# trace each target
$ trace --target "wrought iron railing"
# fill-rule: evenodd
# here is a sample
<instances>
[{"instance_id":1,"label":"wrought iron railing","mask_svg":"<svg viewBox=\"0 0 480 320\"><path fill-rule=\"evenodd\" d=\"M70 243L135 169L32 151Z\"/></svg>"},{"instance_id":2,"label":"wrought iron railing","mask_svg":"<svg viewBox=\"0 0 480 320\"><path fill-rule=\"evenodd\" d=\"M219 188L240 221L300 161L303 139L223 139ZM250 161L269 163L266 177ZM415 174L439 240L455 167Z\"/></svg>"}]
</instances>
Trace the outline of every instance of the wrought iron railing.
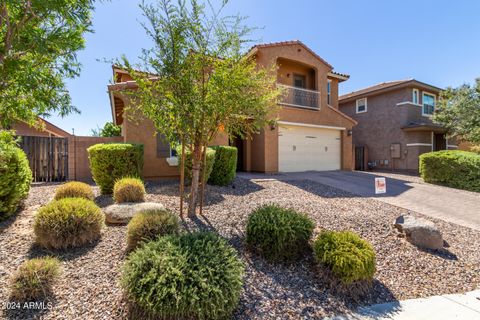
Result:
<instances>
[{"instance_id":1,"label":"wrought iron railing","mask_svg":"<svg viewBox=\"0 0 480 320\"><path fill-rule=\"evenodd\" d=\"M283 89L284 93L281 100L280 104L296 107L314 109L320 109L320 92L318 91L311 90L279 84L277 85Z\"/></svg>"}]
</instances>

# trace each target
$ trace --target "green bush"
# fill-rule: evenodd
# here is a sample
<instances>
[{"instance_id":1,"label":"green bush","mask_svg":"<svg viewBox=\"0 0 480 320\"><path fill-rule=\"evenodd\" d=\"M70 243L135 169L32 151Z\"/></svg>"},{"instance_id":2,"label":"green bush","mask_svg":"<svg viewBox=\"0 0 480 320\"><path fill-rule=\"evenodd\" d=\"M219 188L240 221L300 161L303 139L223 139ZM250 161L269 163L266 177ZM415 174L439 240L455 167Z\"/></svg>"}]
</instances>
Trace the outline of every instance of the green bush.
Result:
<instances>
[{"instance_id":1,"label":"green bush","mask_svg":"<svg viewBox=\"0 0 480 320\"><path fill-rule=\"evenodd\" d=\"M61 185L57 189L55 193L55 200L66 198L83 198L89 200L94 200L94 194L92 188L88 184L81 182L76 181L72 181Z\"/></svg>"},{"instance_id":2,"label":"green bush","mask_svg":"<svg viewBox=\"0 0 480 320\"><path fill-rule=\"evenodd\" d=\"M10 291L10 297L16 301L31 301L47 297L51 292L53 285L60 273L60 263L58 259L50 257L45 257L41 258L36 258L28 260L21 264L12 279Z\"/></svg>"},{"instance_id":3,"label":"green bush","mask_svg":"<svg viewBox=\"0 0 480 320\"><path fill-rule=\"evenodd\" d=\"M161 237L155 241L147 243L136 250L129 256L124 266L121 282L128 296L142 311L150 316L165 319L227 319L232 313L238 304L241 290L244 267L233 248L223 239L211 232L199 232Z\"/></svg>"},{"instance_id":4,"label":"green bush","mask_svg":"<svg viewBox=\"0 0 480 320\"><path fill-rule=\"evenodd\" d=\"M206 174L205 181L208 181L209 178L213 169L214 164L215 160L215 150L209 147L208 149L207 147L207 157ZM188 152L186 147L185 154L185 177L186 181L191 181L192 175L192 155L190 151L189 150ZM178 157L179 161L179 165L178 167L180 170L181 158L181 146L180 146L176 148ZM203 172L203 171L201 171L200 176L200 182Z\"/></svg>"},{"instance_id":5,"label":"green bush","mask_svg":"<svg viewBox=\"0 0 480 320\"><path fill-rule=\"evenodd\" d=\"M274 204L272 205L265 205L255 209L249 217L247 222L246 233L246 242L249 247L263 256L268 260L273 262L282 261L292 261L297 258L299 258L308 246L309 239L311 238L314 227L314 223L307 215L298 213L295 210L283 208Z\"/></svg>"},{"instance_id":6,"label":"green bush","mask_svg":"<svg viewBox=\"0 0 480 320\"><path fill-rule=\"evenodd\" d=\"M127 177L117 180L114 185L113 195L115 202L119 203L130 202L143 202L145 197L145 188L143 183L141 179L135 178L131 178Z\"/></svg>"},{"instance_id":7,"label":"green bush","mask_svg":"<svg viewBox=\"0 0 480 320\"><path fill-rule=\"evenodd\" d=\"M229 146L217 146L212 148L215 150L215 159L210 177L208 181L211 184L224 186L230 184L234 179L236 175L237 159L237 148Z\"/></svg>"},{"instance_id":8,"label":"green bush","mask_svg":"<svg viewBox=\"0 0 480 320\"><path fill-rule=\"evenodd\" d=\"M419 169L421 177L427 182L434 183L456 188L480 192L480 155L472 152L452 150L441 151L426 153L419 156Z\"/></svg>"},{"instance_id":9,"label":"green bush","mask_svg":"<svg viewBox=\"0 0 480 320\"><path fill-rule=\"evenodd\" d=\"M152 241L161 236L172 234L178 234L179 230L179 220L175 215L167 211L155 210L146 210L136 213L128 224L127 229L127 250L129 251L135 249L142 242Z\"/></svg>"},{"instance_id":10,"label":"green bush","mask_svg":"<svg viewBox=\"0 0 480 320\"><path fill-rule=\"evenodd\" d=\"M328 267L336 277L337 277L345 284L350 284L355 281L372 280L376 270L375 263L376 259L374 250L370 243L362 239L355 233L348 231L337 232L331 231L325 231L320 234L314 242L313 247L314 254L316 261Z\"/></svg>"},{"instance_id":11,"label":"green bush","mask_svg":"<svg viewBox=\"0 0 480 320\"><path fill-rule=\"evenodd\" d=\"M81 198L65 198L58 200L54 200L39 210L35 217L34 226L34 231L36 238L36 242L43 247L55 249L80 246L87 243L92 242L99 238L104 224L104 215L99 207L92 201Z\"/></svg>"},{"instance_id":12,"label":"green bush","mask_svg":"<svg viewBox=\"0 0 480 320\"><path fill-rule=\"evenodd\" d=\"M0 222L8 218L15 213L23 199L27 197L32 179L32 173L29 166L28 160L24 152L17 145L11 132L5 131L0 131Z\"/></svg>"},{"instance_id":13,"label":"green bush","mask_svg":"<svg viewBox=\"0 0 480 320\"><path fill-rule=\"evenodd\" d=\"M102 194L110 194L112 193L115 181L124 177L142 177L143 165L143 145L139 144L117 143L97 144L90 147L87 150L89 154L90 166L93 178L96 183L100 188Z\"/></svg>"}]
</instances>

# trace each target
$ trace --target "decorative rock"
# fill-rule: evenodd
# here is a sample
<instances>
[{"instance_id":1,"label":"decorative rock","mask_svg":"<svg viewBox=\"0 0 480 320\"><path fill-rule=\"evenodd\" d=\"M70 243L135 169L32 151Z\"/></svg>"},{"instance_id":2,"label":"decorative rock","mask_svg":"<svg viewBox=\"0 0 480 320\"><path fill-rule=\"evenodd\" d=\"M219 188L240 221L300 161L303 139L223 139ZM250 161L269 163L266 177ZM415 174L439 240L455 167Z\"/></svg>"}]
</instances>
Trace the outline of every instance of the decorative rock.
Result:
<instances>
[{"instance_id":1,"label":"decorative rock","mask_svg":"<svg viewBox=\"0 0 480 320\"><path fill-rule=\"evenodd\" d=\"M107 223L112 224L127 224L136 213L142 210L166 210L163 204L159 203L152 202L132 203L128 203L113 204L104 208L104 212Z\"/></svg>"},{"instance_id":2,"label":"decorative rock","mask_svg":"<svg viewBox=\"0 0 480 320\"><path fill-rule=\"evenodd\" d=\"M441 233L438 229L433 222L422 218L417 218L411 215L401 215L396 219L395 223L395 227L401 232L405 233L407 240L418 247L430 249L439 249L443 248L444 243L443 238Z\"/></svg>"}]
</instances>

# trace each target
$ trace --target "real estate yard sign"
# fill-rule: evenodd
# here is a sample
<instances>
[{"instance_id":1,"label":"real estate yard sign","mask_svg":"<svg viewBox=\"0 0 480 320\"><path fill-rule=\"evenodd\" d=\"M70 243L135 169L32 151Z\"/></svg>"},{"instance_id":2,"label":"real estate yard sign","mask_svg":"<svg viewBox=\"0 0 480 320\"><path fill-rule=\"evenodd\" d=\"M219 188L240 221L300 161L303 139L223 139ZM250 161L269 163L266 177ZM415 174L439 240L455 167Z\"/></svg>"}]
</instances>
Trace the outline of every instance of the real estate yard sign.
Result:
<instances>
[{"instance_id":1,"label":"real estate yard sign","mask_svg":"<svg viewBox=\"0 0 480 320\"><path fill-rule=\"evenodd\" d=\"M375 179L375 194L382 194L386 193L386 178L384 177L378 177L376 178Z\"/></svg>"}]
</instances>

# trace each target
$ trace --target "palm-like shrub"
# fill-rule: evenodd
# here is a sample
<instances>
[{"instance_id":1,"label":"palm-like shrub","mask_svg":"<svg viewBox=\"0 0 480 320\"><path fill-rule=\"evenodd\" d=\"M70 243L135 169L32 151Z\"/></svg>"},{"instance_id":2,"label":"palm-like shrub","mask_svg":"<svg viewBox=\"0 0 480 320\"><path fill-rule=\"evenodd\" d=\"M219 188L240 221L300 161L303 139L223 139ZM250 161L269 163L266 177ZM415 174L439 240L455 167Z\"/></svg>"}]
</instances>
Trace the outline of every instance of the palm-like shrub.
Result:
<instances>
[{"instance_id":1,"label":"palm-like shrub","mask_svg":"<svg viewBox=\"0 0 480 320\"><path fill-rule=\"evenodd\" d=\"M22 200L27 197L32 179L32 173L29 166L28 160L24 152L17 145L11 133L7 131L0 131L0 221L7 219L17 210Z\"/></svg>"},{"instance_id":2,"label":"palm-like shrub","mask_svg":"<svg viewBox=\"0 0 480 320\"><path fill-rule=\"evenodd\" d=\"M13 276L10 288L10 295L13 300L22 301L30 301L43 298L47 296L51 293L52 287L60 273L60 263L57 258L46 257L41 258L36 258L26 261L21 265Z\"/></svg>"},{"instance_id":3,"label":"palm-like shrub","mask_svg":"<svg viewBox=\"0 0 480 320\"><path fill-rule=\"evenodd\" d=\"M211 184L224 186L230 184L234 179L236 175L237 159L237 148L230 146L217 146L212 148L215 150L215 159L210 177L208 181Z\"/></svg>"},{"instance_id":4,"label":"palm-like shrub","mask_svg":"<svg viewBox=\"0 0 480 320\"><path fill-rule=\"evenodd\" d=\"M36 238L36 242L43 247L55 249L80 246L97 240L101 235L101 231L104 225L104 215L101 210L94 202L81 198L65 198L60 200L55 200L40 209L35 217L34 226L34 231Z\"/></svg>"},{"instance_id":5,"label":"palm-like shrub","mask_svg":"<svg viewBox=\"0 0 480 320\"><path fill-rule=\"evenodd\" d=\"M72 181L64 184L57 188L55 195L55 200L66 198L83 198L89 200L94 200L94 194L92 188L88 184L81 182L76 181Z\"/></svg>"},{"instance_id":6,"label":"palm-like shrub","mask_svg":"<svg viewBox=\"0 0 480 320\"><path fill-rule=\"evenodd\" d=\"M337 232L333 231L325 231L318 236L313 245L315 259L320 263L328 267L336 277L337 277L345 284L350 284L355 281L372 280L376 270L375 263L376 263L375 252L371 244L361 238L355 233L348 231Z\"/></svg>"},{"instance_id":7,"label":"palm-like shrub","mask_svg":"<svg viewBox=\"0 0 480 320\"><path fill-rule=\"evenodd\" d=\"M252 212L248 219L246 230L246 242L249 247L270 261L291 261L300 257L308 246L309 239L311 238L314 227L314 223L309 217L304 214L299 213L292 209L283 208L274 204L261 206Z\"/></svg>"},{"instance_id":8,"label":"palm-like shrub","mask_svg":"<svg viewBox=\"0 0 480 320\"><path fill-rule=\"evenodd\" d=\"M141 179L128 177L117 180L115 183L113 191L113 195L115 202L119 203L128 202L143 202L145 195L145 188L143 183Z\"/></svg>"},{"instance_id":9,"label":"palm-like shrub","mask_svg":"<svg viewBox=\"0 0 480 320\"><path fill-rule=\"evenodd\" d=\"M166 319L227 319L235 309L238 303L242 286L242 278L244 271L244 266L237 256L236 252L225 240L210 232L197 233L166 236L145 244L136 250L129 256L123 269L122 279L121 283L128 296L146 315Z\"/></svg>"},{"instance_id":10,"label":"palm-like shrub","mask_svg":"<svg viewBox=\"0 0 480 320\"><path fill-rule=\"evenodd\" d=\"M152 241L161 236L172 234L177 234L179 231L179 220L175 215L167 211L157 210L144 210L135 214L127 226L127 250L133 250L142 242Z\"/></svg>"},{"instance_id":11,"label":"palm-like shrub","mask_svg":"<svg viewBox=\"0 0 480 320\"><path fill-rule=\"evenodd\" d=\"M119 143L108 143L104 144L97 144L90 147L87 150L89 154L90 166L95 183L99 186L102 194L110 194L112 193L115 181L124 177L141 177L143 169L143 145L139 144Z\"/></svg>"}]
</instances>

